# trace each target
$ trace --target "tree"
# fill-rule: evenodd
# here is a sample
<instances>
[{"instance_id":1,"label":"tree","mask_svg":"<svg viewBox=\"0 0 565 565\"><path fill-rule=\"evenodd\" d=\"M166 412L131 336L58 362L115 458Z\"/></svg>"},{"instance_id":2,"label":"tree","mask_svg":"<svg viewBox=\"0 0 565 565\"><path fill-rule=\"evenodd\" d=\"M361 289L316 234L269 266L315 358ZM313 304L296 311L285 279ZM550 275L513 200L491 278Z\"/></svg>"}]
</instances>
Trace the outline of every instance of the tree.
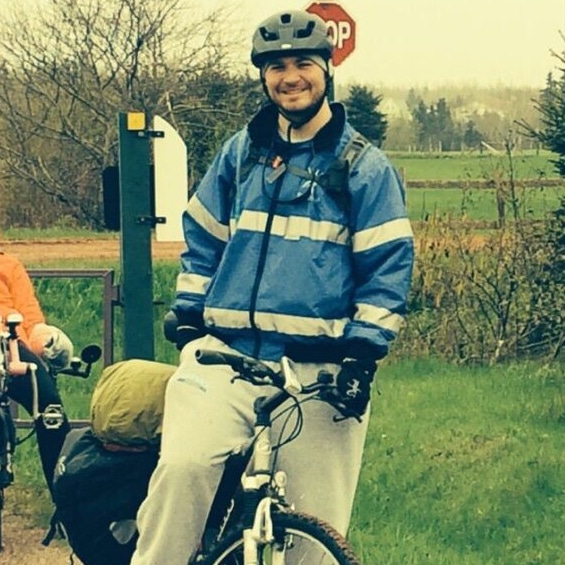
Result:
<instances>
[{"instance_id":1,"label":"tree","mask_svg":"<svg viewBox=\"0 0 565 565\"><path fill-rule=\"evenodd\" d=\"M429 150L450 151L460 148L460 135L457 127L452 117L450 108L445 98L440 98L435 105L430 103L429 108L421 98L419 102L412 110L412 116L415 122L417 130L417 138L419 149L424 151Z\"/></svg>"},{"instance_id":2,"label":"tree","mask_svg":"<svg viewBox=\"0 0 565 565\"><path fill-rule=\"evenodd\" d=\"M475 122L473 120L469 120L466 124L465 129L463 133L463 142L466 147L472 149L480 149L483 140L483 136L481 132L477 129Z\"/></svg>"},{"instance_id":3,"label":"tree","mask_svg":"<svg viewBox=\"0 0 565 565\"><path fill-rule=\"evenodd\" d=\"M205 167L220 138L243 123L249 98L249 85L241 81L228 46L234 41L233 30L225 34L221 9L204 17L191 19L186 0L47 0L41 11L30 13L14 11L0 25L0 74L0 170L3 174L2 192L5 220L9 224L43 227L60 218L68 218L82 226L102 228L101 171L117 162L117 113L131 110L144 111L150 120L157 114L174 125L189 147L189 168L197 176Z\"/></svg>"},{"instance_id":4,"label":"tree","mask_svg":"<svg viewBox=\"0 0 565 565\"><path fill-rule=\"evenodd\" d=\"M379 111L378 107L382 100L382 96L374 94L372 90L365 86L354 85L349 88L349 95L344 103L348 111L348 118L352 126L371 141L379 147L381 147L386 137L386 133L388 125L385 115Z\"/></svg>"},{"instance_id":5,"label":"tree","mask_svg":"<svg viewBox=\"0 0 565 565\"><path fill-rule=\"evenodd\" d=\"M417 146L420 151L424 151L431 148L429 147L433 133L432 121L430 114L426 105L422 99L420 99L417 105L412 110L412 116L416 124L416 132Z\"/></svg>"},{"instance_id":6,"label":"tree","mask_svg":"<svg viewBox=\"0 0 565 565\"><path fill-rule=\"evenodd\" d=\"M561 176L565 177L565 50L562 54L553 53L561 66L558 70L560 78L554 78L552 73L548 74L545 87L541 90L539 99L535 102L535 106L540 115L540 128L538 129L523 121L518 121L519 124L531 138L538 140L543 146L557 154L558 158L554 161L556 169Z\"/></svg>"}]
</instances>

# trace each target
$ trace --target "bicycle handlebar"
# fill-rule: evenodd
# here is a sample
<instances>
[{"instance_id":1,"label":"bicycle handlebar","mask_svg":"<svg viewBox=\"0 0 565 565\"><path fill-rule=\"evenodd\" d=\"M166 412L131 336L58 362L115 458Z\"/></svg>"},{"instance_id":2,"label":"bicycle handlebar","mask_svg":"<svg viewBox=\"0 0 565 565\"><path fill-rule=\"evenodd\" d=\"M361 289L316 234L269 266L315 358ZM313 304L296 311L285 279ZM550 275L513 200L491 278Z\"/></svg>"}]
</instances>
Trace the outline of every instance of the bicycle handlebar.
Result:
<instances>
[{"instance_id":1,"label":"bicycle handlebar","mask_svg":"<svg viewBox=\"0 0 565 565\"><path fill-rule=\"evenodd\" d=\"M61 374L83 378L89 378L93 364L100 359L102 353L101 349L98 345L92 344L85 347L81 352L80 358L74 356L70 363L69 367L63 369L56 372L57 375ZM84 362L85 368L81 369Z\"/></svg>"},{"instance_id":2,"label":"bicycle handlebar","mask_svg":"<svg viewBox=\"0 0 565 565\"><path fill-rule=\"evenodd\" d=\"M247 359L246 357L225 352L216 351L214 350L200 349L195 352L195 357L200 364L209 365L218 365L225 364L230 366L235 369L239 369ZM249 361L254 362L255 360L249 357Z\"/></svg>"},{"instance_id":3,"label":"bicycle handlebar","mask_svg":"<svg viewBox=\"0 0 565 565\"><path fill-rule=\"evenodd\" d=\"M36 370L36 363L25 362L20 360L18 344L17 326L22 323L23 317L19 314L11 314L4 320L0 319L5 325L7 330L0 335L2 343L0 355L0 369L3 375L21 376L26 374L31 369ZM63 369L56 371L52 370L54 374L62 374L84 378L89 378L93 364L100 359L102 352L101 348L97 345L92 344L85 347L81 352L80 357L74 357L70 362L69 366ZM87 366L82 370L83 362Z\"/></svg>"},{"instance_id":4,"label":"bicycle handlebar","mask_svg":"<svg viewBox=\"0 0 565 565\"><path fill-rule=\"evenodd\" d=\"M346 419L352 417L361 422L361 416L350 409L343 400L334 382L334 375L326 371L321 371L316 381L307 385L300 384L291 360L285 356L280 359L281 371L276 372L260 361L250 357L230 353L204 349L200 349L195 352L195 356L198 362L205 365L228 365L236 372L238 377L253 384L271 384L277 388L285 390L289 396L317 394L318 398L334 407Z\"/></svg>"}]
</instances>

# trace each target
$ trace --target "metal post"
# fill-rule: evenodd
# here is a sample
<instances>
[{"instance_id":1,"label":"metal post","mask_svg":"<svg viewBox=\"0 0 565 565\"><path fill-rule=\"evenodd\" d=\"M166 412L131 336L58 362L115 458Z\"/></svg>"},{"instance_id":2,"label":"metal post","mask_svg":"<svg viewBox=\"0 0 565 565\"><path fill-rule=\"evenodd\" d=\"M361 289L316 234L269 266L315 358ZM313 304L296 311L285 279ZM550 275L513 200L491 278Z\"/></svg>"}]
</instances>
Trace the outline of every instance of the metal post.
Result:
<instances>
[{"instance_id":1,"label":"metal post","mask_svg":"<svg viewBox=\"0 0 565 565\"><path fill-rule=\"evenodd\" d=\"M36 269L30 268L27 273L33 278L101 278L103 287L102 291L103 329L103 367L108 366L114 362L114 312L113 307L118 301L118 288L114 283L114 269L63 269L40 268Z\"/></svg>"},{"instance_id":2,"label":"metal post","mask_svg":"<svg viewBox=\"0 0 565 565\"><path fill-rule=\"evenodd\" d=\"M154 356L153 282L151 254L151 236L154 219L151 215L150 180L150 145L151 137L147 134L145 113L119 113L118 118L119 140L119 160L121 232L121 287L120 300L124 310L124 359L137 358L153 360Z\"/></svg>"}]
</instances>

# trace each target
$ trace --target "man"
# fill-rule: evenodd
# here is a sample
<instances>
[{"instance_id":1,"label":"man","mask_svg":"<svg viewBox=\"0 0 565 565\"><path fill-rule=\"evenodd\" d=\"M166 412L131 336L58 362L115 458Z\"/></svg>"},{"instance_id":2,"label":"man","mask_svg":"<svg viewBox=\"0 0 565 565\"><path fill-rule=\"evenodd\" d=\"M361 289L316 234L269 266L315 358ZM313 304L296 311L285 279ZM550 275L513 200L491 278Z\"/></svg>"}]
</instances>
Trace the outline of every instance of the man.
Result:
<instances>
[{"instance_id":1,"label":"man","mask_svg":"<svg viewBox=\"0 0 565 565\"><path fill-rule=\"evenodd\" d=\"M413 236L406 214L404 192L395 170L375 146L366 147L349 172L339 157L355 135L340 104L330 104L327 95L330 88L332 43L325 23L318 17L298 10L274 15L260 25L253 37L252 63L259 68L263 88L271 103L222 147L182 216L188 249L181 256L182 267L173 308L182 346L181 363L167 388L160 462L151 480L148 496L137 515L140 538L131 565L184 565L197 548L212 500L229 453L246 443L252 431L254 399L265 391L241 381L231 382L232 372L224 366L199 366L194 358L195 349L206 348L234 351L275 364L285 354L297 362L303 381L312 382L321 367L338 374L337 381L355 414L365 414L377 361L387 354L390 342L396 337L404 316L413 263ZM321 402L304 404L304 430L298 439L282 449L277 458L290 477L288 497L298 508L326 520L345 535L348 526L360 468L368 416L334 423L334 410Z\"/></svg>"},{"instance_id":2,"label":"man","mask_svg":"<svg viewBox=\"0 0 565 565\"><path fill-rule=\"evenodd\" d=\"M10 314L22 314L23 322L17 327L19 352L22 361L36 364L37 392L38 409L40 413L47 411L50 415L48 419L41 417L35 422L38 446L44 475L48 486L51 491L55 465L65 438L70 426L63 410L61 399L50 370L56 371L65 368L69 363L73 354L73 345L69 338L61 329L47 324L30 278L23 264L15 257L0 251L0 327L4 328L7 319ZM33 387L30 374L11 378L8 388L10 398L22 405L31 416L33 412Z\"/></svg>"}]
</instances>

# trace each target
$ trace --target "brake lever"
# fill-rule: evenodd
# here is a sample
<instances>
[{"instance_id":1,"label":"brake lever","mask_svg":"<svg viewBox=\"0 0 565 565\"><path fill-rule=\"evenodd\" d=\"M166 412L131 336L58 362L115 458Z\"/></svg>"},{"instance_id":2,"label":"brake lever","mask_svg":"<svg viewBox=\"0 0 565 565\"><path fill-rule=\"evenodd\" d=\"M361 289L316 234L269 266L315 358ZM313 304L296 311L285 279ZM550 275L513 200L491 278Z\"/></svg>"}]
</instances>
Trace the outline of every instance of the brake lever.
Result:
<instances>
[{"instance_id":1,"label":"brake lever","mask_svg":"<svg viewBox=\"0 0 565 565\"><path fill-rule=\"evenodd\" d=\"M322 400L324 400L333 406L341 415L333 415L333 421L337 423L344 421L350 418L355 418L360 424L362 421L362 417L356 412L350 410L341 399L341 398L335 387L324 389L319 395Z\"/></svg>"}]
</instances>

